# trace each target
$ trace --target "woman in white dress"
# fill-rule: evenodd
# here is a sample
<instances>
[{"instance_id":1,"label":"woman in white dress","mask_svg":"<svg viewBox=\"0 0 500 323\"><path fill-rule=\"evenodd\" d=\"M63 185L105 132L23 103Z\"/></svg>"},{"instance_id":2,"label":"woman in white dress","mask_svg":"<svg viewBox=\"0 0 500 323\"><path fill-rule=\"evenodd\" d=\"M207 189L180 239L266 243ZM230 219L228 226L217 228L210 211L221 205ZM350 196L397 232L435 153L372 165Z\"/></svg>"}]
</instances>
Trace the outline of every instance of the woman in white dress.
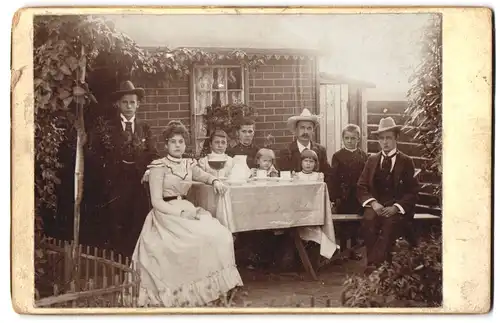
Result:
<instances>
[{"instance_id":1,"label":"woman in white dress","mask_svg":"<svg viewBox=\"0 0 500 323\"><path fill-rule=\"evenodd\" d=\"M171 121L163 133L168 153L167 157L155 161L150 165L149 184L153 209L148 214L132 257L140 272L139 306L163 306L168 307L179 306L201 306L217 299L234 288L243 284L235 263L232 233L212 217L210 213L186 200L185 196L191 187L191 181L197 181L212 185L218 194L224 194L226 187L216 177L203 171L197 164L195 160L182 158L186 145L187 129L178 121Z\"/></svg>"},{"instance_id":2,"label":"woman in white dress","mask_svg":"<svg viewBox=\"0 0 500 323\"><path fill-rule=\"evenodd\" d=\"M199 159L198 163L201 168L206 172L211 174L219 178L228 178L230 174L231 170L233 166L233 159L225 153L228 146L228 137L225 131L221 130L216 130L212 132L209 138L211 152L210 154ZM225 163L221 169L215 169L211 166L209 162L214 163Z\"/></svg>"}]
</instances>

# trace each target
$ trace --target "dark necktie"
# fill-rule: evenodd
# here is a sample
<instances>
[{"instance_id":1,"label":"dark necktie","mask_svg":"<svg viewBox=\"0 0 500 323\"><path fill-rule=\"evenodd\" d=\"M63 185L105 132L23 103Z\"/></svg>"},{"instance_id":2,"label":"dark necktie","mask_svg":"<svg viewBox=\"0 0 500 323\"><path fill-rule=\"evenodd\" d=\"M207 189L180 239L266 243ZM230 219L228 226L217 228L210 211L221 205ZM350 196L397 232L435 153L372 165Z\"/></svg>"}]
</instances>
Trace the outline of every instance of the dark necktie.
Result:
<instances>
[{"instance_id":1,"label":"dark necktie","mask_svg":"<svg viewBox=\"0 0 500 323\"><path fill-rule=\"evenodd\" d=\"M392 164L392 158L397 154L395 153L389 156L387 156L383 155L382 170L386 173L390 173Z\"/></svg>"},{"instance_id":2,"label":"dark necktie","mask_svg":"<svg viewBox=\"0 0 500 323\"><path fill-rule=\"evenodd\" d=\"M128 121L126 121L125 124L125 132L127 133L127 137L128 141L132 141L133 132L132 129L132 122Z\"/></svg>"}]
</instances>

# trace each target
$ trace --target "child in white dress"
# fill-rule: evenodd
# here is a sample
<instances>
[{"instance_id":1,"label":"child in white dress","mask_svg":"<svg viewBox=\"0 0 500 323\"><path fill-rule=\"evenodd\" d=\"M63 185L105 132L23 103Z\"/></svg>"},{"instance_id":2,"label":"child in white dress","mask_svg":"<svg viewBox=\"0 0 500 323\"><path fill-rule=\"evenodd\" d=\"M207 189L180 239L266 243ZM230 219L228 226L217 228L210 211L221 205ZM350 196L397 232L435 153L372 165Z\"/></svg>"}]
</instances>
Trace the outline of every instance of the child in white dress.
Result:
<instances>
[{"instance_id":1,"label":"child in white dress","mask_svg":"<svg viewBox=\"0 0 500 323\"><path fill-rule=\"evenodd\" d=\"M256 176L258 170L266 170L266 177L278 177L278 172L275 167L275 163L276 159L274 151L268 148L262 148L256 153L255 160L256 168L252 169L252 176Z\"/></svg>"},{"instance_id":2,"label":"child in white dress","mask_svg":"<svg viewBox=\"0 0 500 323\"><path fill-rule=\"evenodd\" d=\"M296 179L302 181L323 181L324 177L323 173L317 171L319 168L318 157L315 151L310 149L304 149L301 154L301 172L296 173L295 176Z\"/></svg>"},{"instance_id":3,"label":"child in white dress","mask_svg":"<svg viewBox=\"0 0 500 323\"><path fill-rule=\"evenodd\" d=\"M211 152L210 154L199 159L198 164L200 168L206 172L219 178L228 178L230 174L231 170L233 166L233 158L226 154L226 150L228 146L228 137L225 131L219 129L214 131L213 131L209 138ZM216 169L218 165L216 164L223 164L221 169Z\"/></svg>"}]
</instances>

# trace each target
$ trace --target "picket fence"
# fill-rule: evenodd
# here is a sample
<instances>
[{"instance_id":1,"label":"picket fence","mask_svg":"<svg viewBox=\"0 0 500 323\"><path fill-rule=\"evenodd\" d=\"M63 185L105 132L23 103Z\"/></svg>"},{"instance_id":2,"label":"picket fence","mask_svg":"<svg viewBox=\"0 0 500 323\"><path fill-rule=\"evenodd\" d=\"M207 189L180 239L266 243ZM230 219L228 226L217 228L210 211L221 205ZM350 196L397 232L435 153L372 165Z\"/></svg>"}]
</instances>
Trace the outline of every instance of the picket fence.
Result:
<instances>
[{"instance_id":1,"label":"picket fence","mask_svg":"<svg viewBox=\"0 0 500 323\"><path fill-rule=\"evenodd\" d=\"M75 258L79 269L77 275L73 274L74 264L72 254L72 242L64 241L46 237L46 244L47 266L45 266L49 271L47 275L53 283L52 296L41 297L35 294L35 307L65 308L84 307L137 307L137 300L139 284L139 272L126 256L94 247L78 245Z\"/></svg>"}]
</instances>

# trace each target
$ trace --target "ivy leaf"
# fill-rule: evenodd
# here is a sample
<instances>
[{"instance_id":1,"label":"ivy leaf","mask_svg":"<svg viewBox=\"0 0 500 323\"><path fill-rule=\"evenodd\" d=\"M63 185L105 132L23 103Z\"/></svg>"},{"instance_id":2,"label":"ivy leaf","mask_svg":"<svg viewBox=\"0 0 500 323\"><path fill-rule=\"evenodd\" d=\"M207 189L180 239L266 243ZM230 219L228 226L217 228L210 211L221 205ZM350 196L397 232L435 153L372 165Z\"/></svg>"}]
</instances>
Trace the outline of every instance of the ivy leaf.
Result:
<instances>
[{"instance_id":1,"label":"ivy leaf","mask_svg":"<svg viewBox=\"0 0 500 323\"><path fill-rule=\"evenodd\" d=\"M60 66L60 70L66 75L72 75L72 73L68 66L65 64L64 64Z\"/></svg>"},{"instance_id":2,"label":"ivy leaf","mask_svg":"<svg viewBox=\"0 0 500 323\"><path fill-rule=\"evenodd\" d=\"M47 93L40 98L40 104L44 105L48 103L51 97L52 92L49 92Z\"/></svg>"},{"instance_id":3,"label":"ivy leaf","mask_svg":"<svg viewBox=\"0 0 500 323\"><path fill-rule=\"evenodd\" d=\"M84 90L82 87L76 86L74 87L73 88L73 95L76 97L82 96L82 95L86 94L85 88Z\"/></svg>"},{"instance_id":4,"label":"ivy leaf","mask_svg":"<svg viewBox=\"0 0 500 323\"><path fill-rule=\"evenodd\" d=\"M71 56L66 59L66 63L72 71L76 70L78 66L78 61L75 57Z\"/></svg>"},{"instance_id":5,"label":"ivy leaf","mask_svg":"<svg viewBox=\"0 0 500 323\"><path fill-rule=\"evenodd\" d=\"M34 87L35 89L41 85L44 81L42 79L38 78L34 79Z\"/></svg>"},{"instance_id":6,"label":"ivy leaf","mask_svg":"<svg viewBox=\"0 0 500 323\"><path fill-rule=\"evenodd\" d=\"M59 97L62 101L63 100L69 97L71 94L70 92L63 88L64 89L59 89Z\"/></svg>"},{"instance_id":7,"label":"ivy leaf","mask_svg":"<svg viewBox=\"0 0 500 323\"><path fill-rule=\"evenodd\" d=\"M64 108L67 109L69 105L73 100L73 97L72 96L68 96L70 97L65 97L67 98L63 99Z\"/></svg>"}]
</instances>

